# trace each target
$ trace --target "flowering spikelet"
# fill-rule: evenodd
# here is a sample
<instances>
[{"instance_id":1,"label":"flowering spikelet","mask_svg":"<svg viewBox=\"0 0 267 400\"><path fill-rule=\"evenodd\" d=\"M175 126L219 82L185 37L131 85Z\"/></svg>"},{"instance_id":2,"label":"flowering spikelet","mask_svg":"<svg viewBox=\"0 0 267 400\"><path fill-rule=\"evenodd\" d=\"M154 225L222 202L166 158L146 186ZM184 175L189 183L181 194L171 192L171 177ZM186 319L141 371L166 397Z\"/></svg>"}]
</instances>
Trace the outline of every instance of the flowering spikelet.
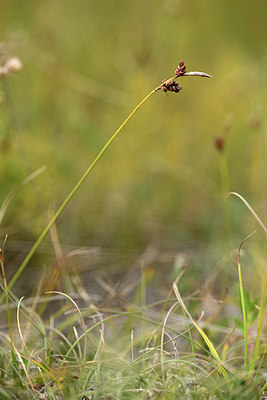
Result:
<instances>
[{"instance_id":1,"label":"flowering spikelet","mask_svg":"<svg viewBox=\"0 0 267 400\"><path fill-rule=\"evenodd\" d=\"M184 63L184 60L181 60L178 65L177 69L175 70L175 74L178 76L184 75L186 72L186 67Z\"/></svg>"},{"instance_id":2,"label":"flowering spikelet","mask_svg":"<svg viewBox=\"0 0 267 400\"><path fill-rule=\"evenodd\" d=\"M178 84L178 82L172 80L170 81L163 80L162 83L162 91L164 92L171 91L177 93L183 88ZM166 83L163 82L167 81L166 82Z\"/></svg>"}]
</instances>

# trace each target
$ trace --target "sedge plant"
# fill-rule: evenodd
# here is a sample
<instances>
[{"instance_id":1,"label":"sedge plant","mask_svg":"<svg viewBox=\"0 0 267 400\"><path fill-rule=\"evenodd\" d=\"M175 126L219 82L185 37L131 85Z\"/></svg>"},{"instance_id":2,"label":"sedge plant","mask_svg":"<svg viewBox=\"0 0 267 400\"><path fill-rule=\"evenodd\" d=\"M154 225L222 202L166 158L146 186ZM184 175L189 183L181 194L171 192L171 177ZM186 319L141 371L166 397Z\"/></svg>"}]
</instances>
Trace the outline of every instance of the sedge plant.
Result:
<instances>
[{"instance_id":1,"label":"sedge plant","mask_svg":"<svg viewBox=\"0 0 267 400\"><path fill-rule=\"evenodd\" d=\"M153 94L161 90L165 93L169 92L178 93L180 92L182 88L175 79L182 77L195 76L211 78L212 76L204 72L195 71L187 72L183 59L181 60L178 65L177 69L175 71L175 75L168 79L163 81L157 86L137 105L103 147L90 165L62 203L39 236L29 252L10 281L8 287L9 291L13 286L24 270L53 225L57 220L67 205L91 172L101 159L106 151L114 141L122 130L135 114ZM4 299L4 294L0 298L0 304L2 304ZM6 79L6 75L3 73L3 79Z\"/></svg>"},{"instance_id":2,"label":"sedge plant","mask_svg":"<svg viewBox=\"0 0 267 400\"><path fill-rule=\"evenodd\" d=\"M264 280L258 319L257 335L251 361L248 352L248 336L245 299L240 262L240 246L238 256L238 268L245 347L244 368L248 378L254 377L245 388L242 382L244 376L239 371L239 366L235 367L230 364L231 360L228 353L226 358L227 347L219 354L220 345L217 349L203 329L201 318L196 321L191 315L178 289L179 276L173 284L172 291L177 299L168 297L163 303L164 307L157 321L149 317L149 311L155 304L147 306L145 298L147 281L145 271L142 269L138 307L132 307L127 304L123 310L96 307L88 302L87 307L81 310L74 299L70 296L58 291L48 293L65 299L75 307L62 322L63 317L67 315L67 308L64 306L51 316L49 325L45 325L32 307L28 310L21 298L18 303L10 290L24 270L44 238L66 206L118 135L142 105L157 91L179 93L181 89L176 79L185 76L196 76L211 77L203 72L187 72L183 61L180 62L173 77L163 81L140 102L106 143L48 223L8 285L5 276L3 257L0 258L4 284L4 294L1 298L1 303L6 297L10 340L13 338L9 303L17 308L17 321L18 329L23 346L20 351L11 343L12 370L16 373L13 378L22 383L13 391L17 399L27 394L28 398L70 398L89 399L106 398L111 399L138 398L167 399L185 398L189 399L224 398L256 399L259 392L263 393L266 388L256 370L256 363L259 371L258 360L261 354L260 345L262 336L264 311L266 303L266 277ZM4 376L4 357L0 351L0 398L11 399L9 389L6 385L8 373ZM186 321L186 330L179 331L179 327L170 325L169 318L179 304ZM185 353L180 356L176 350L175 341L181 339L188 342L192 349L192 354ZM238 193L229 193L240 198L245 204L267 234L267 229L250 205ZM128 344L124 345L124 338L120 338L118 346L121 350L113 349L114 342L110 345L110 340L127 331ZM31 332L30 340L26 335L20 314L27 319ZM194 340L191 331L195 327L203 340L202 345ZM165 316L163 316L167 301L175 301ZM0 210L3 214L10 199L14 195L13 191ZM36 341L37 349L32 350L35 330L39 335ZM227 342L234 331L230 331L222 343ZM168 345L174 348L173 354L168 351ZM160 343L157 343L158 332L161 332ZM120 326L118 320L125 320L124 325ZM90 317L94 323L88 325ZM177 321L179 314L174 314ZM110 333L105 335L105 329ZM69 338L70 330L73 336ZM155 341L150 340L155 335ZM236 384L240 378L240 385ZM5 387L1 388L2 381Z\"/></svg>"}]
</instances>

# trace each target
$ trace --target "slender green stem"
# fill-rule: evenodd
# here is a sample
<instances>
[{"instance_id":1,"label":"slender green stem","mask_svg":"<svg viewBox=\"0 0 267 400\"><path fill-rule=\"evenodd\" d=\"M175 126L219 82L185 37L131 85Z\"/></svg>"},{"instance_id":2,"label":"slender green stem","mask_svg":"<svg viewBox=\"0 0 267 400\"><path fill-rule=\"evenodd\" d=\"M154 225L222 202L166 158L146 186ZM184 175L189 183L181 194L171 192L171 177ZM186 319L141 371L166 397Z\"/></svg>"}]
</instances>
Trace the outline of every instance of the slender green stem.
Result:
<instances>
[{"instance_id":1,"label":"slender green stem","mask_svg":"<svg viewBox=\"0 0 267 400\"><path fill-rule=\"evenodd\" d=\"M266 270L263 283L261 296L260 309L258 319L257 329L257 333L254 350L252 361L251 361L249 369L250 377L254 373L255 365L259 355L261 337L263 325L264 316L267 300L267 272Z\"/></svg>"},{"instance_id":2,"label":"slender green stem","mask_svg":"<svg viewBox=\"0 0 267 400\"><path fill-rule=\"evenodd\" d=\"M220 155L220 166L221 184L221 188L223 197L227 196L226 195L229 191L229 176L227 160L226 154L223 150L222 153Z\"/></svg>"},{"instance_id":3,"label":"slender green stem","mask_svg":"<svg viewBox=\"0 0 267 400\"><path fill-rule=\"evenodd\" d=\"M255 365L259 354L261 336L263 325L264 314L267 301L267 273L265 273L262 290L260 309L258 320L257 331L257 335L254 350L253 357L249 367L249 373L251 377L254 372ZM239 194L235 192L229 192L225 198L226 200L231 194L241 199L243 203L244 203L256 220L260 225L267 235L267 228L254 210L246 200ZM239 254L242 245L247 238L251 236L250 234L241 244L239 250Z\"/></svg>"},{"instance_id":4,"label":"slender green stem","mask_svg":"<svg viewBox=\"0 0 267 400\"><path fill-rule=\"evenodd\" d=\"M8 291L8 287L6 278L4 265L3 250L7 237L6 235L6 237L3 244L3 248L1 249L0 250L0 262L2 273L2 274L4 285L5 290L4 295L6 299L7 311L8 324L9 330L9 334L11 346L11 348L13 347L12 330L11 318L10 311L9 302Z\"/></svg>"},{"instance_id":5,"label":"slender green stem","mask_svg":"<svg viewBox=\"0 0 267 400\"><path fill-rule=\"evenodd\" d=\"M12 331L12 326L10 310L9 304L8 287L5 273L4 262L4 255L3 257L4 251L4 246L7 239L6 235L3 245L1 250L0 248L0 261L3 279L4 285L4 291L3 295L6 299L7 311L7 315L9 332L11 356L12 361L13 375L14 379L18 378L19 377L16 358L14 347Z\"/></svg>"},{"instance_id":6,"label":"slender green stem","mask_svg":"<svg viewBox=\"0 0 267 400\"><path fill-rule=\"evenodd\" d=\"M242 274L240 262L240 256L241 248L244 242L254 234L256 232L253 232L253 233L247 236L241 243L238 250L238 271L239 285L240 291L241 305L243 320L243 329L245 345L244 350L244 370L246 371L248 367L248 327L247 322L246 307L244 293L242 278Z\"/></svg>"},{"instance_id":7,"label":"slender green stem","mask_svg":"<svg viewBox=\"0 0 267 400\"><path fill-rule=\"evenodd\" d=\"M145 313L146 307L146 275L145 266L141 265L140 272L141 270L140 285L140 302L142 313L146 314ZM142 348L145 348L146 336L146 324L144 320L142 322L142 338L143 342L142 344Z\"/></svg>"},{"instance_id":8,"label":"slender green stem","mask_svg":"<svg viewBox=\"0 0 267 400\"><path fill-rule=\"evenodd\" d=\"M27 255L15 274L10 281L8 288L10 290L26 267L47 234L52 226L56 221L66 206L82 184L108 148L112 143L123 128L136 112L156 91L160 89L161 85L152 90L135 108L129 115L117 130L111 137L101 150L85 172L72 190L63 202L57 211L46 226ZM4 299L4 294L2 294L0 298L0 304L2 304Z\"/></svg>"},{"instance_id":9,"label":"slender green stem","mask_svg":"<svg viewBox=\"0 0 267 400\"><path fill-rule=\"evenodd\" d=\"M219 155L220 170L221 180L221 187L223 199L225 196L229 191L229 173L228 168L227 159L224 149ZM223 213L224 213L223 226L223 246L225 251L227 252L229 251L230 229L230 225L229 208L227 204L224 204L224 208Z\"/></svg>"},{"instance_id":10,"label":"slender green stem","mask_svg":"<svg viewBox=\"0 0 267 400\"><path fill-rule=\"evenodd\" d=\"M239 261L238 264L238 273L240 290L241 306L242 310L243 322L243 330L245 343L244 354L244 369L247 370L248 358L248 331L247 324L246 309L244 295L242 279L241 266Z\"/></svg>"},{"instance_id":11,"label":"slender green stem","mask_svg":"<svg viewBox=\"0 0 267 400\"><path fill-rule=\"evenodd\" d=\"M155 92L159 90L165 85L169 82L180 77L176 75L163 82L149 93L134 109L111 137L100 151L96 157L85 172L72 190L63 202L57 211L42 232L20 266L17 271L12 278L7 289L11 289L26 267L52 226L56 221L64 209L81 185L98 162L105 152L115 139L120 132L136 112ZM185 73L181 76L199 76L212 78L208 74L201 72L195 71L193 72ZM0 306L4 300L4 293L0 297Z\"/></svg>"}]
</instances>

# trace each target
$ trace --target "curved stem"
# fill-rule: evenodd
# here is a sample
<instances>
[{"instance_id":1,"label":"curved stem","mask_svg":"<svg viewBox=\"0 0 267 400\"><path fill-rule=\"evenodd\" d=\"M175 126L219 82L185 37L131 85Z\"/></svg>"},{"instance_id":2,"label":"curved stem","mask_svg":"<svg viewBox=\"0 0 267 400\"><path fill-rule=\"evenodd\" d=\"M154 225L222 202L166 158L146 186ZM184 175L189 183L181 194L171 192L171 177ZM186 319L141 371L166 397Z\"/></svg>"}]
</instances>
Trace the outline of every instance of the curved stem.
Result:
<instances>
[{"instance_id":1,"label":"curved stem","mask_svg":"<svg viewBox=\"0 0 267 400\"><path fill-rule=\"evenodd\" d=\"M156 91L160 89L162 84L151 91L135 108L129 115L116 131L111 137L101 150L77 183L58 209L57 211L46 226L23 261L19 268L10 281L8 286L8 290L10 290L20 276L45 237L64 209L81 185L98 162L102 156L115 139L120 132L131 118L136 112ZM0 304L2 304L4 297L4 293L0 297Z\"/></svg>"},{"instance_id":2,"label":"curved stem","mask_svg":"<svg viewBox=\"0 0 267 400\"><path fill-rule=\"evenodd\" d=\"M115 139L120 132L136 112L154 93L162 88L167 83L182 76L191 76L212 77L204 72L195 71L186 73L180 76L176 75L162 83L150 92L134 109L124 121L117 130L111 137L100 151L96 157L85 172L69 194L63 202L57 211L42 232L27 255L22 263L19 267L17 271L12 278L8 286L9 291L13 286L27 265L45 237L64 209L81 185L98 162L102 156ZM4 299L4 293L0 297L0 306Z\"/></svg>"}]
</instances>

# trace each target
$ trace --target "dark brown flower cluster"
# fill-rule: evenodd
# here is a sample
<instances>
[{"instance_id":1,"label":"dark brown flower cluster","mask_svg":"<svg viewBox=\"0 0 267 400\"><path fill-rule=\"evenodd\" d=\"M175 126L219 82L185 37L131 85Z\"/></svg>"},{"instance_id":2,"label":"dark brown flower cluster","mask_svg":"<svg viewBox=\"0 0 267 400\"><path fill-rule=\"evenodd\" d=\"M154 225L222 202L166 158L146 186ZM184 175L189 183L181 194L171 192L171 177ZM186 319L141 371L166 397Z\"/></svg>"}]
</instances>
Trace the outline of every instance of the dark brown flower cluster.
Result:
<instances>
[{"instance_id":1,"label":"dark brown flower cluster","mask_svg":"<svg viewBox=\"0 0 267 400\"><path fill-rule=\"evenodd\" d=\"M171 91L172 92L178 93L182 88L176 81L172 80L163 80L158 88L159 89L161 88L163 92ZM177 78L185 74L186 72L186 68L183 60L181 60L178 65L177 69L175 71L176 76L173 78Z\"/></svg>"},{"instance_id":2,"label":"dark brown flower cluster","mask_svg":"<svg viewBox=\"0 0 267 400\"><path fill-rule=\"evenodd\" d=\"M175 73L177 76L181 76L185 74L186 72L186 67L184 63L184 60L181 60L178 65L177 70L176 68Z\"/></svg>"},{"instance_id":3,"label":"dark brown flower cluster","mask_svg":"<svg viewBox=\"0 0 267 400\"><path fill-rule=\"evenodd\" d=\"M171 91L177 93L183 88L178 84L178 82L172 80L170 81L163 80L161 83L162 83L162 91L164 92ZM165 82L167 83L164 83Z\"/></svg>"},{"instance_id":4,"label":"dark brown flower cluster","mask_svg":"<svg viewBox=\"0 0 267 400\"><path fill-rule=\"evenodd\" d=\"M222 151L224 150L225 142L225 138L222 136L217 136L214 140L214 146L218 151Z\"/></svg>"}]
</instances>

